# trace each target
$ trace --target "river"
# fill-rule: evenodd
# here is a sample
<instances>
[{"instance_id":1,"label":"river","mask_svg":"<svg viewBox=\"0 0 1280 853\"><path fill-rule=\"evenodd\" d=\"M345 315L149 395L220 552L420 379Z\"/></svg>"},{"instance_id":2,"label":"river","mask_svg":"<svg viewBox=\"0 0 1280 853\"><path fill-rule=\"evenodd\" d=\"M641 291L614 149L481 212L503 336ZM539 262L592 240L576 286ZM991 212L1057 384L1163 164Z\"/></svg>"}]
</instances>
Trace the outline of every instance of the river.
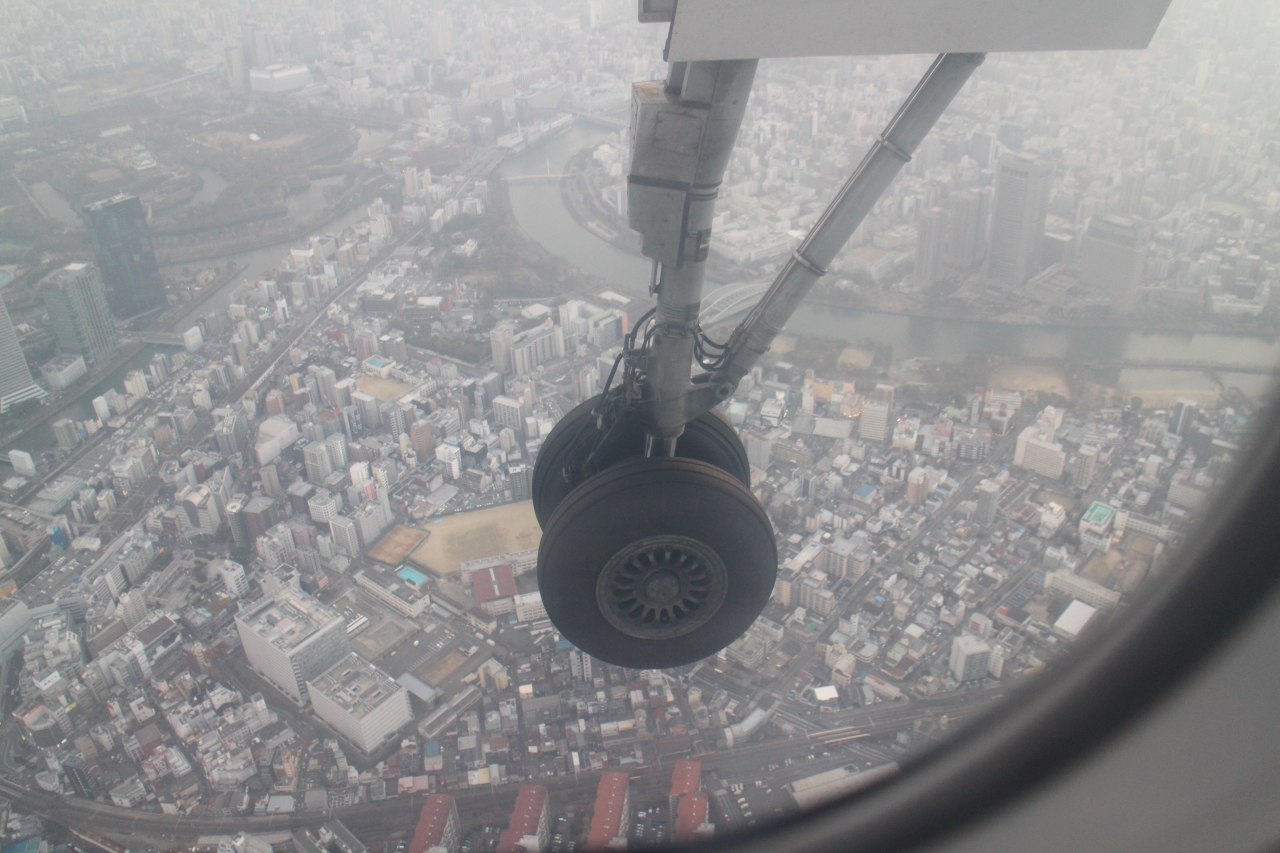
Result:
<instances>
[{"instance_id":1,"label":"river","mask_svg":"<svg viewBox=\"0 0 1280 853\"><path fill-rule=\"evenodd\" d=\"M938 319L807 304L800 306L786 328L787 334L859 344L870 342L891 347L895 362L920 357L956 364L975 352L1040 359L1204 362L1269 367L1280 363L1280 340L1252 336L1193 332L1142 331L1111 327L1047 327L961 319ZM507 185L512 209L521 230L546 249L625 294L646 301L651 263L640 255L620 249L578 224L564 204L557 181L518 181ZM597 145L609 136L607 131L579 124L567 133L505 161L500 174L510 177L565 172L569 159L584 147ZM1116 378L1121 386L1137 391L1210 391L1215 387L1209 377L1197 370L1122 370ZM1257 374L1223 374L1223 381L1255 396L1268 392L1272 379Z\"/></svg>"}]
</instances>

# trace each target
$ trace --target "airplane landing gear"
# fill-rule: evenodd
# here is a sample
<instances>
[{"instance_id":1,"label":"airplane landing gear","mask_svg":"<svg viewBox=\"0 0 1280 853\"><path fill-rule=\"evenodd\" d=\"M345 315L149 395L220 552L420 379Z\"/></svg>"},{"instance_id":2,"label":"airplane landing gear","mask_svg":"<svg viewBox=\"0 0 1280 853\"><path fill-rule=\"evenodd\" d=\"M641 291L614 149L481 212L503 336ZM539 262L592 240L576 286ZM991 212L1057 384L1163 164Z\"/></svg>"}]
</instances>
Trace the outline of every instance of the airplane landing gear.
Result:
<instances>
[{"instance_id":1,"label":"airplane landing gear","mask_svg":"<svg viewBox=\"0 0 1280 853\"><path fill-rule=\"evenodd\" d=\"M705 462L677 457L638 458L618 463L581 483L562 501L545 525L538 560L538 580L547 614L564 636L584 651L605 662L635 668L666 668L692 663L717 652L741 636L762 611L772 592L776 571L776 546L771 524L754 495L738 479Z\"/></svg>"},{"instance_id":2,"label":"airplane landing gear","mask_svg":"<svg viewBox=\"0 0 1280 853\"><path fill-rule=\"evenodd\" d=\"M565 415L546 438L534 468L531 486L535 515L544 529L559 503L576 487L594 474L622 461L645 456L646 434L643 425L624 408L602 432L597 429L597 418L594 411L600 399L598 395L583 402ZM750 467L745 449L734 428L722 414L713 410L687 423L676 447L676 456L701 461L719 468L749 487L750 483Z\"/></svg>"}]
</instances>

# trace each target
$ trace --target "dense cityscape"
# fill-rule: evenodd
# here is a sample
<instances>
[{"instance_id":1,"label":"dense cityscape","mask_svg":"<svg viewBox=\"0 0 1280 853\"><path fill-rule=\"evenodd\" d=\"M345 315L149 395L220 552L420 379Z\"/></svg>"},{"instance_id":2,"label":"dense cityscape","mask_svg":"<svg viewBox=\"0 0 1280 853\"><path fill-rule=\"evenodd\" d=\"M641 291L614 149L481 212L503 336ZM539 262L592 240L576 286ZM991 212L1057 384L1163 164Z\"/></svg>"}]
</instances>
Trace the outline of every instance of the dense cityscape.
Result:
<instances>
[{"instance_id":1,"label":"dense cityscape","mask_svg":"<svg viewBox=\"0 0 1280 853\"><path fill-rule=\"evenodd\" d=\"M12 470L0 475L0 841L32 853L46 849L506 853L641 848L741 832L880 782L1102 630L1173 563L1217 489L1246 456L1275 365L1280 172L1274 74L1257 76L1277 32L1259 3L1175 4L1147 52L991 56L855 236L813 296L830 318L973 320L1018 330L1021 350L979 345L945 355L916 325L901 340L790 327L719 411L739 433L778 544L779 572L767 610L721 654L681 669L635 671L600 662L566 642L546 616L535 573L541 532L529 498L540 447L565 412L605 391L627 337L650 306L645 281L601 277L538 234L537 210L564 210L583 240L634 253L626 218L630 84L664 76L661 26L636 24L634 3L93 3L9 3L0 32L0 439ZM911 87L923 57L763 62L717 209L703 325L722 338L757 298ZM1038 336L1086 335L1064 353L1036 348Z\"/></svg>"}]
</instances>

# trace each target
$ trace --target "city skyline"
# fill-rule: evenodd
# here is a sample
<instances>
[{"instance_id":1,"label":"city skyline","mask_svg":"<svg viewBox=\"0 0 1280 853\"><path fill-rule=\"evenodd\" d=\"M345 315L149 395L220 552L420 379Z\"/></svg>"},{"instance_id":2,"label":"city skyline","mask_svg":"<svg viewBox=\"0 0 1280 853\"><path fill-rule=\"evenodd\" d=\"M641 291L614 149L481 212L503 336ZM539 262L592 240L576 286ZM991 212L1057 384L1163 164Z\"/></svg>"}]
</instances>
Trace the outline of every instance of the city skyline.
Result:
<instances>
[{"instance_id":1,"label":"city skyline","mask_svg":"<svg viewBox=\"0 0 1280 853\"><path fill-rule=\"evenodd\" d=\"M631 3L180 3L90 4L83 16L17 3L0 38L0 145L14 171L0 207L0 427L11 462L0 520L0 655L14 679L0 750L14 815L58 796L67 823L141 850L217 836L222 853L244 853L290 820L293 849L573 853L744 834L885 778L1090 641L1166 575L1252 449L1280 352L1275 340L1280 194L1269 77L1253 82L1277 27L1259 3L1175 4L1148 51L992 55L842 250L790 326L718 410L750 463L742 478L770 517L779 576L762 617L718 655L669 671L618 668L573 648L548 618L538 583L537 461L565 414L623 381L622 350L647 343L651 277L627 223L630 84L665 78L663 27L637 24ZM715 208L703 309L708 339L723 342L807 232L922 71L923 57L763 60Z\"/></svg>"}]
</instances>

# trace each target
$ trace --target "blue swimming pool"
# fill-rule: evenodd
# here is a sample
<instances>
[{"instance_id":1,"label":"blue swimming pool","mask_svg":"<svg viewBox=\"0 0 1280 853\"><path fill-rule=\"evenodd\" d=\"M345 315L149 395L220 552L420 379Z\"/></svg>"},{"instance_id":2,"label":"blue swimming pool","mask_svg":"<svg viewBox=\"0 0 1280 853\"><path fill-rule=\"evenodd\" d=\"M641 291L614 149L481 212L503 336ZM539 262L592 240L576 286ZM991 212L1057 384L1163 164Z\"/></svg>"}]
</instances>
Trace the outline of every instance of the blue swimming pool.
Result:
<instances>
[{"instance_id":1,"label":"blue swimming pool","mask_svg":"<svg viewBox=\"0 0 1280 853\"><path fill-rule=\"evenodd\" d=\"M407 567L403 567L396 573L398 577L416 586L421 586L427 583L427 579L425 576L411 568Z\"/></svg>"}]
</instances>

